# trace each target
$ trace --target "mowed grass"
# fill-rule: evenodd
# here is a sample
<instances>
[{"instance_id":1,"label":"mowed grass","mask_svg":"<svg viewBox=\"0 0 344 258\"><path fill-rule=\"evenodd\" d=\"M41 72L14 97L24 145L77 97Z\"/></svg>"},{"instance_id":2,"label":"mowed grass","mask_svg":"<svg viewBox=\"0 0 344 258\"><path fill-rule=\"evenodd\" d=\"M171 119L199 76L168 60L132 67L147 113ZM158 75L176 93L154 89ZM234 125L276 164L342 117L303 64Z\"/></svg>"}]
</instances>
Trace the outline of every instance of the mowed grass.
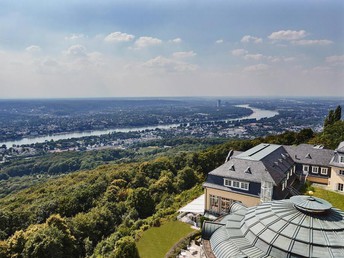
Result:
<instances>
[{"instance_id":1,"label":"mowed grass","mask_svg":"<svg viewBox=\"0 0 344 258\"><path fill-rule=\"evenodd\" d=\"M312 194L316 197L322 198L322 199L326 200L332 204L332 206L342 210L344 210L344 195L334 192L323 189L322 188L314 187L314 194Z\"/></svg>"},{"instance_id":2,"label":"mowed grass","mask_svg":"<svg viewBox=\"0 0 344 258\"><path fill-rule=\"evenodd\" d=\"M170 221L166 222L159 227L153 227L144 232L137 244L137 249L138 247L140 258L163 258L173 245L188 234L194 231L188 224L177 221Z\"/></svg>"}]
</instances>

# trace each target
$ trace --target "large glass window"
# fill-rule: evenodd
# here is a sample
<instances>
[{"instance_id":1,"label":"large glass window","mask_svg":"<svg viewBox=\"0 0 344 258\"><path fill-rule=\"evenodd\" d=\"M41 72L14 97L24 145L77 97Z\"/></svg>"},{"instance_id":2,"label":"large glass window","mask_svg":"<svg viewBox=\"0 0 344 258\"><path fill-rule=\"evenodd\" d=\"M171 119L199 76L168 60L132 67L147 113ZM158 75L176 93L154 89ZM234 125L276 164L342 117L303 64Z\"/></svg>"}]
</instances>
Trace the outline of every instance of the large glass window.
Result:
<instances>
[{"instance_id":1,"label":"large glass window","mask_svg":"<svg viewBox=\"0 0 344 258\"><path fill-rule=\"evenodd\" d=\"M222 197L221 200L221 213L228 213L229 211L230 206L232 202L232 200L225 198Z\"/></svg>"},{"instance_id":2,"label":"large glass window","mask_svg":"<svg viewBox=\"0 0 344 258\"><path fill-rule=\"evenodd\" d=\"M219 197L214 195L210 195L210 209L215 212L218 212L219 210Z\"/></svg>"}]
</instances>

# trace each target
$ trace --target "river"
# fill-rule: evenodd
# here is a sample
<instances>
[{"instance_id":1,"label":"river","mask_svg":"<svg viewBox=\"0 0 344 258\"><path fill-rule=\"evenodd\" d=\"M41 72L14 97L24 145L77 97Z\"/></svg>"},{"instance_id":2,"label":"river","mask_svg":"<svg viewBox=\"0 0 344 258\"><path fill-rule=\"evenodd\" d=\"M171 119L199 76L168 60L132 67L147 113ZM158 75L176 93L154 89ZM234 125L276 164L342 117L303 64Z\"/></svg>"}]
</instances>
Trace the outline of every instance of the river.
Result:
<instances>
[{"instance_id":1,"label":"river","mask_svg":"<svg viewBox=\"0 0 344 258\"><path fill-rule=\"evenodd\" d=\"M61 134L57 134L46 136L40 136L36 137L24 138L17 140L0 143L0 146L4 144L8 147L15 145L24 145L36 143L40 143L51 140L56 141L64 139L77 138L88 136L98 136L115 132L121 132L140 131L148 129L148 130L157 129L155 128L164 129L168 129L177 127L181 124L168 124L166 125L158 125L152 126L123 128L100 130L90 131L67 133ZM244 105L236 105L237 107L250 108L253 112L251 115L239 118L222 120L220 121L235 121L249 119L255 119L259 120L263 118L269 118L279 114L277 111L259 109L250 107L250 106L246 104Z\"/></svg>"}]
</instances>

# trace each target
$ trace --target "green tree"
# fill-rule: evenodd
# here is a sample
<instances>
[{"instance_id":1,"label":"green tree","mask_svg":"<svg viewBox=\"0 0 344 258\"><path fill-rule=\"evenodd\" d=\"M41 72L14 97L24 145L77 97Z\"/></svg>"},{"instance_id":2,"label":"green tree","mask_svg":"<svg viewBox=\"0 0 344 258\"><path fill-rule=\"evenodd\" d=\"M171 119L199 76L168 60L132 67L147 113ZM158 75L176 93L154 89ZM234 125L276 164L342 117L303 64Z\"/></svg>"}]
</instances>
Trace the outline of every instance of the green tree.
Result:
<instances>
[{"instance_id":1,"label":"green tree","mask_svg":"<svg viewBox=\"0 0 344 258\"><path fill-rule=\"evenodd\" d=\"M334 122L341 120L341 115L342 117L341 111L341 107L342 106L338 105L334 112Z\"/></svg>"},{"instance_id":2,"label":"green tree","mask_svg":"<svg viewBox=\"0 0 344 258\"><path fill-rule=\"evenodd\" d=\"M183 168L185 169L179 171L177 176L176 179L176 183L178 190L182 191L185 190L189 189L194 186L197 182L197 177L195 172L192 168L188 167Z\"/></svg>"},{"instance_id":3,"label":"green tree","mask_svg":"<svg viewBox=\"0 0 344 258\"><path fill-rule=\"evenodd\" d=\"M340 142L344 141L344 121L341 120L336 122L332 125L327 125L329 126L325 127L323 132L310 141L311 144L319 144L323 145L327 148L334 149L337 147Z\"/></svg>"},{"instance_id":4,"label":"green tree","mask_svg":"<svg viewBox=\"0 0 344 258\"><path fill-rule=\"evenodd\" d=\"M304 128L306 129L302 129L296 136L296 144L306 143L307 142L314 137L314 133L312 129L308 128Z\"/></svg>"},{"instance_id":5,"label":"green tree","mask_svg":"<svg viewBox=\"0 0 344 258\"><path fill-rule=\"evenodd\" d=\"M139 187L141 188L134 189L129 196L128 201L129 205L130 205L134 208L135 208L138 213L140 218L145 218L153 214L155 209L155 204L153 199L148 189L147 188Z\"/></svg>"},{"instance_id":6,"label":"green tree","mask_svg":"<svg viewBox=\"0 0 344 258\"><path fill-rule=\"evenodd\" d=\"M21 230L16 232L7 242L9 257L18 257L39 258L43 257L52 258L64 257L68 258L77 257L76 239L71 234L65 220L58 215L52 215L44 224L32 225L25 231Z\"/></svg>"},{"instance_id":7,"label":"green tree","mask_svg":"<svg viewBox=\"0 0 344 258\"><path fill-rule=\"evenodd\" d=\"M8 247L6 241L0 241L0 258L6 258L8 257L7 252Z\"/></svg>"},{"instance_id":8,"label":"green tree","mask_svg":"<svg viewBox=\"0 0 344 258\"><path fill-rule=\"evenodd\" d=\"M53 258L68 257L77 257L77 252L75 238L65 232L54 226L45 226L34 232L27 232L29 233L24 249L24 256L27 257L34 258L49 257Z\"/></svg>"},{"instance_id":9,"label":"green tree","mask_svg":"<svg viewBox=\"0 0 344 258\"><path fill-rule=\"evenodd\" d=\"M116 242L114 252L112 256L111 254L111 257L116 258L139 258L139 254L135 242L133 238L129 236L127 236L120 239Z\"/></svg>"},{"instance_id":10,"label":"green tree","mask_svg":"<svg viewBox=\"0 0 344 258\"><path fill-rule=\"evenodd\" d=\"M7 242L8 249L8 253L10 257L22 257L21 253L22 254L26 240L26 236L24 231L23 230L17 231L16 231L13 236L8 239Z\"/></svg>"}]
</instances>

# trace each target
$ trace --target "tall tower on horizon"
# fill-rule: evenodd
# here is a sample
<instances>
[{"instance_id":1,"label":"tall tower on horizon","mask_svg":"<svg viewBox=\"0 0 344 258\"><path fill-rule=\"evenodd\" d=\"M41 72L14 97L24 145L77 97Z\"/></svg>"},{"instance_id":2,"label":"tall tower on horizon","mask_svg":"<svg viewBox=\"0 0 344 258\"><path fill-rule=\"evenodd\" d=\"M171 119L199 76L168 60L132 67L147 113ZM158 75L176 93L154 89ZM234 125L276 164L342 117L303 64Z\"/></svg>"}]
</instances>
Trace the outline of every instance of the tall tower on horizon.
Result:
<instances>
[{"instance_id":1,"label":"tall tower on horizon","mask_svg":"<svg viewBox=\"0 0 344 258\"><path fill-rule=\"evenodd\" d=\"M217 101L217 107L221 107L221 100L219 98Z\"/></svg>"}]
</instances>

